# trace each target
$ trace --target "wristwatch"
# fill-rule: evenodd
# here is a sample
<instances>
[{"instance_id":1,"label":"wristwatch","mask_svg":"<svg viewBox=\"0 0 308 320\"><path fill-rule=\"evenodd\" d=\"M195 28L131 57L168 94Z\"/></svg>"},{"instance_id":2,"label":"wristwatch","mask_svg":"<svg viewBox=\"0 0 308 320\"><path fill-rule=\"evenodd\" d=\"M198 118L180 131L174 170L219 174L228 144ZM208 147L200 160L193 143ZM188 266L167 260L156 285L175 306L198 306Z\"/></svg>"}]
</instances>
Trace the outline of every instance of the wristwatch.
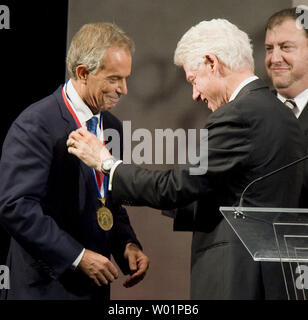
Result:
<instances>
[{"instance_id":1,"label":"wristwatch","mask_svg":"<svg viewBox=\"0 0 308 320\"><path fill-rule=\"evenodd\" d=\"M101 170L104 174L109 175L111 170L111 169L115 163L116 161L117 160L113 157L112 157L110 158L109 158L103 161L101 166Z\"/></svg>"}]
</instances>

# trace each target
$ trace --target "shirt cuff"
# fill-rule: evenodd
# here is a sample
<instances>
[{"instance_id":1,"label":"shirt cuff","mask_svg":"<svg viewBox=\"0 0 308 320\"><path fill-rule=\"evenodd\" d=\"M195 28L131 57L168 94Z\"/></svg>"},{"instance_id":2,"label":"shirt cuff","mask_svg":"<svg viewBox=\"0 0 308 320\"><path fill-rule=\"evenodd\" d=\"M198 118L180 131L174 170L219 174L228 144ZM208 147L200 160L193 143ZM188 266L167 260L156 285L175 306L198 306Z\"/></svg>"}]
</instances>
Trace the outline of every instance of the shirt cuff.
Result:
<instances>
[{"instance_id":1,"label":"shirt cuff","mask_svg":"<svg viewBox=\"0 0 308 320\"><path fill-rule=\"evenodd\" d=\"M108 188L109 191L112 191L112 184L113 176L114 172L118 165L122 163L123 161L121 160L117 160L119 161L116 161L114 165L112 167L110 171L109 181Z\"/></svg>"},{"instance_id":2,"label":"shirt cuff","mask_svg":"<svg viewBox=\"0 0 308 320\"><path fill-rule=\"evenodd\" d=\"M82 258L85 251L85 248L84 248L77 258L73 263L72 265L72 269L75 270L79 264Z\"/></svg>"}]
</instances>

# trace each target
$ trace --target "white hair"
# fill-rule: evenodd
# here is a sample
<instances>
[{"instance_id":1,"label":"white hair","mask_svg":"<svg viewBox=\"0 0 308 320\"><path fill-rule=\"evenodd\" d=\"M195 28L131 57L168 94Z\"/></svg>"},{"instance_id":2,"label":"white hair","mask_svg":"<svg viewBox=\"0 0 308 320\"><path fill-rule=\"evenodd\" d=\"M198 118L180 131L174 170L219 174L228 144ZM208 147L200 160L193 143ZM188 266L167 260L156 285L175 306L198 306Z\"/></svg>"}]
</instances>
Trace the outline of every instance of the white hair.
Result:
<instances>
[{"instance_id":1,"label":"white hair","mask_svg":"<svg viewBox=\"0 0 308 320\"><path fill-rule=\"evenodd\" d=\"M250 67L253 71L254 67L253 52L251 41L246 33L242 31L236 26L224 19L213 19L209 21L203 21L189 29L183 36L177 45L174 56L174 61L175 65L180 66L186 65L191 69L195 70L199 68L202 63L204 63L204 56L207 54L213 54L227 67L232 70L238 70L244 67Z\"/></svg>"}]
</instances>

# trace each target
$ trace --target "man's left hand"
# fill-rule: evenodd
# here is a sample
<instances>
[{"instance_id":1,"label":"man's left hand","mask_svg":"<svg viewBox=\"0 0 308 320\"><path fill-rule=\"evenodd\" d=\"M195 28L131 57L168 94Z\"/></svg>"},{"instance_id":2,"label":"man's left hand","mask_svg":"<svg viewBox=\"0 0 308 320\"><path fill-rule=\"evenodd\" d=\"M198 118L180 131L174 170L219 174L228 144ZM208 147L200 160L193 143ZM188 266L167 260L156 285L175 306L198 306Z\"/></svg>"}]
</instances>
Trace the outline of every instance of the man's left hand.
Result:
<instances>
[{"instance_id":1,"label":"man's left hand","mask_svg":"<svg viewBox=\"0 0 308 320\"><path fill-rule=\"evenodd\" d=\"M145 276L146 272L149 267L149 259L136 244L132 243L128 243L125 250L124 255L125 258L128 259L129 267L131 271L131 275L129 277L124 283L123 285L127 288L131 287L135 285L142 280Z\"/></svg>"}]
</instances>

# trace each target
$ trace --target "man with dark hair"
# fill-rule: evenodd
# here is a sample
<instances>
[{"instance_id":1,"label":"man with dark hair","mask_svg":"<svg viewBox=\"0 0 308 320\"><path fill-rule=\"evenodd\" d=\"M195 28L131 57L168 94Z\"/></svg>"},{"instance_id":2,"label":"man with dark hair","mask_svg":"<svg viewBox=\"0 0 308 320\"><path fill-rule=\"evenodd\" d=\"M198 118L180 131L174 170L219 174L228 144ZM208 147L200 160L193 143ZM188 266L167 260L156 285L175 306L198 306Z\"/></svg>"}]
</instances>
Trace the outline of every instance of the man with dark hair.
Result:
<instances>
[{"instance_id":1,"label":"man with dark hair","mask_svg":"<svg viewBox=\"0 0 308 320\"><path fill-rule=\"evenodd\" d=\"M66 140L70 131L82 126L95 134L104 143L104 129L114 129L122 138L122 126L119 120L108 111L116 106L121 96L127 94L126 78L131 74L132 55L134 47L131 39L116 25L108 23L85 24L73 38L67 56L67 67L71 78L49 96L26 109L13 123L4 142L0 166L0 223L12 237L6 265L10 268L10 290L0 290L4 299L92 299L107 300L110 295L110 283L118 277L118 270L109 258L112 254L123 273L130 274L123 285L130 287L142 280L147 270L149 262L131 226L125 209L118 205L112 205L107 188L108 177L86 167L80 161L68 154L66 147ZM121 157L123 148L121 143L118 156Z\"/></svg>"},{"instance_id":2,"label":"man with dark hair","mask_svg":"<svg viewBox=\"0 0 308 320\"><path fill-rule=\"evenodd\" d=\"M265 45L266 56L265 57L265 65L267 73L275 89L278 98L289 107L290 107L298 120L301 127L306 137L306 142L308 147L308 30L303 27L303 23L299 16L301 13L297 13L295 8L289 8L280 11L274 14L269 18L266 26ZM300 203L300 207L308 208L308 162L306 164L305 184L303 188Z\"/></svg>"},{"instance_id":3,"label":"man with dark hair","mask_svg":"<svg viewBox=\"0 0 308 320\"><path fill-rule=\"evenodd\" d=\"M266 28L266 32L268 29L272 29L275 26L279 25L286 21L288 19L295 20L299 19L298 23L301 24L303 19L300 19L302 15L305 19L305 15L303 15L303 12L308 9L308 7L300 6L299 7L289 8L284 9L277 12L272 15L267 21ZM307 38L308 36L308 29L304 28L303 29L307 34Z\"/></svg>"}]
</instances>

